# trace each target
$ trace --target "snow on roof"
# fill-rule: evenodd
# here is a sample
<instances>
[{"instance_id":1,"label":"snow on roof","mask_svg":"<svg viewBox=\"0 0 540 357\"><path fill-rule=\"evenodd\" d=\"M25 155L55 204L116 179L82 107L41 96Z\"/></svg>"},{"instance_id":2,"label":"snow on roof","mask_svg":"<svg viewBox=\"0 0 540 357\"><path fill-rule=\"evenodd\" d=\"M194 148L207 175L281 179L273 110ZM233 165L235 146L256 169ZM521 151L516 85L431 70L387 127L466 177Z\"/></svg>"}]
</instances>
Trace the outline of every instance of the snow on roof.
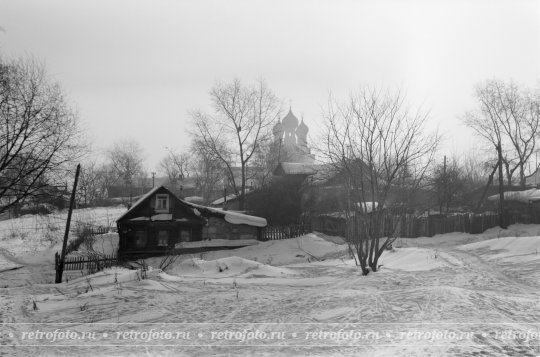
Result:
<instances>
[{"instance_id":1,"label":"snow on roof","mask_svg":"<svg viewBox=\"0 0 540 357\"><path fill-rule=\"evenodd\" d=\"M219 208L203 206L191 203L186 203L189 205L200 210L204 210L222 215L226 221L232 224L244 224L252 226L261 227L267 227L267 222L265 218L254 216L249 215L234 211L224 210Z\"/></svg>"},{"instance_id":2,"label":"snow on roof","mask_svg":"<svg viewBox=\"0 0 540 357\"><path fill-rule=\"evenodd\" d=\"M364 213L370 213L375 209L377 208L379 203L377 202L366 201L364 202L356 202L355 205L358 208Z\"/></svg>"},{"instance_id":3,"label":"snow on roof","mask_svg":"<svg viewBox=\"0 0 540 357\"><path fill-rule=\"evenodd\" d=\"M227 200L225 201L231 201L237 199L237 195L233 193L226 196L226 198L222 197L217 199L210 203L212 205L220 205L224 203L225 199ZM245 195L246 195L252 192L251 190L247 189L246 190Z\"/></svg>"},{"instance_id":4,"label":"snow on roof","mask_svg":"<svg viewBox=\"0 0 540 357\"><path fill-rule=\"evenodd\" d=\"M210 203L212 205L219 205L223 204L225 200L228 201L229 201L233 200L237 198L236 194L229 194L231 195L227 195L226 198L222 197L217 199Z\"/></svg>"},{"instance_id":5,"label":"snow on roof","mask_svg":"<svg viewBox=\"0 0 540 357\"><path fill-rule=\"evenodd\" d=\"M247 246L256 245L260 243L257 239L233 239L235 240L227 239L213 239L211 240L204 240L200 241L184 242L176 243L174 248L190 248L213 247L242 247Z\"/></svg>"},{"instance_id":6,"label":"snow on roof","mask_svg":"<svg viewBox=\"0 0 540 357\"><path fill-rule=\"evenodd\" d=\"M244 224L252 226L261 227L267 226L267 222L266 219L259 217L247 215L239 212L231 211L226 211L221 209L198 205L193 203L180 200L188 206L195 209L204 210L222 215L224 216L224 220L232 224ZM154 188L144 195L138 200L135 202L131 208L117 219L117 222L124 218L129 212L133 210L148 198L154 194L158 190L165 186L160 186ZM161 215L157 215L158 219L162 219Z\"/></svg>"},{"instance_id":7,"label":"snow on roof","mask_svg":"<svg viewBox=\"0 0 540 357\"><path fill-rule=\"evenodd\" d=\"M246 224L251 226L262 227L267 227L267 222L265 218L254 216L243 214L238 212L230 211L223 211L225 214L225 220L230 223L235 224Z\"/></svg>"},{"instance_id":8,"label":"snow on roof","mask_svg":"<svg viewBox=\"0 0 540 357\"><path fill-rule=\"evenodd\" d=\"M504 198L505 200L521 202L526 203L540 201L540 189L530 189L523 191L508 191L504 192ZM487 197L489 201L499 201L499 194Z\"/></svg>"},{"instance_id":9,"label":"snow on roof","mask_svg":"<svg viewBox=\"0 0 540 357\"><path fill-rule=\"evenodd\" d=\"M152 216L151 215L151 220L154 221L171 221L173 220L173 216L172 214L168 214L162 213L163 214L159 214Z\"/></svg>"},{"instance_id":10,"label":"snow on roof","mask_svg":"<svg viewBox=\"0 0 540 357\"><path fill-rule=\"evenodd\" d=\"M188 202L196 203L200 203L204 202L204 198L200 196L188 196L190 197L185 197L184 200Z\"/></svg>"},{"instance_id":11,"label":"snow on roof","mask_svg":"<svg viewBox=\"0 0 540 357\"><path fill-rule=\"evenodd\" d=\"M353 205L359 210L357 211L347 211L349 212L343 211L333 212L322 214L320 215L333 218L339 218L344 219L342 218L352 217L359 213L362 214L366 213L370 213L379 206L378 202L373 202L367 201L365 202L357 202Z\"/></svg>"}]
</instances>

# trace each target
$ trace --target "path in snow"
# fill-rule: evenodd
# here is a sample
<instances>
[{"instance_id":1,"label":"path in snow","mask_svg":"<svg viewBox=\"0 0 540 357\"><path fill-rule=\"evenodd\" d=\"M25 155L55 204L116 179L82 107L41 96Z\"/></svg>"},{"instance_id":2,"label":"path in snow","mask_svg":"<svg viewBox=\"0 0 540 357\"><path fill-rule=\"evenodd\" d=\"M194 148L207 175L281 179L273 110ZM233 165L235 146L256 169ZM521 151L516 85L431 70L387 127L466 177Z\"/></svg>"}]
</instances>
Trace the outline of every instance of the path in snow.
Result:
<instances>
[{"instance_id":1,"label":"path in snow","mask_svg":"<svg viewBox=\"0 0 540 357\"><path fill-rule=\"evenodd\" d=\"M215 341L215 347L184 347L171 350L158 347L100 347L99 352L107 355L170 352L202 355L229 354L250 356L254 354L283 355L301 355L440 356L444 355L533 356L540 354L537 341L523 341L476 333L471 339L428 342L420 340L395 340L399 333L412 330L429 331L434 328L461 332L486 330L504 327L518 331L538 330L540 318L540 294L538 281L531 273L540 271L540 260L532 260L524 264L488 260L486 255L448 245L436 251L432 259L441 260L438 268L422 271L411 271L383 268L378 272L362 277L357 268L339 260L309 264L305 263L286 266L297 274L282 278L235 277L213 278L176 277L164 274L151 274L148 280L138 281L135 276L118 284L113 284L114 274L88 283L82 278L67 284L22 286L0 289L1 322L17 333L23 327L11 323L32 322L46 322L59 329L66 323L81 324L85 322L123 324L130 322L161 323L209 322L214 324L197 327L200 332L207 334L225 324L233 322L248 324L267 323L270 329L273 323L299 323L288 327L300 334L311 331L314 327L329 328L334 324L346 328L369 329L390 334L371 344L349 346L318 340L318 347L293 347L291 341L283 341L284 346L260 347L226 347L227 341ZM77 347L69 349L70 354L95 355L95 348ZM37 351L18 347L1 350L9 354L15 352L30 356ZM51 346L46 352L54 355L67 352L66 348ZM102 332L105 327L97 325L84 325L89 329ZM149 325L135 325L141 332ZM119 325L106 327L112 333ZM6 343L5 337L0 337L0 343ZM33 300L38 309L33 311Z\"/></svg>"}]
</instances>

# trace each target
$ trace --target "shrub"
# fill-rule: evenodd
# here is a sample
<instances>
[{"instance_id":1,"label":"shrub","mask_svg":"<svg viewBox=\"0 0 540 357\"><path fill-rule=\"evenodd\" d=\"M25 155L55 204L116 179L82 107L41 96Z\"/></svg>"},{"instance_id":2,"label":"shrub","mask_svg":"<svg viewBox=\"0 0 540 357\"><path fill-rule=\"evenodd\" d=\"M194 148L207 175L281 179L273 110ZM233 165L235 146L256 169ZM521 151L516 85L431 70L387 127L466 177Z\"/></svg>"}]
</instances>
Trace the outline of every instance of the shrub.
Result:
<instances>
[{"instance_id":1,"label":"shrub","mask_svg":"<svg viewBox=\"0 0 540 357\"><path fill-rule=\"evenodd\" d=\"M93 251L93 244L95 239L92 233L92 225L87 223L81 222L76 222L75 233L76 238L71 240L68 244L66 250L66 254L68 254L79 249L80 246L84 244L84 245L89 251Z\"/></svg>"}]
</instances>

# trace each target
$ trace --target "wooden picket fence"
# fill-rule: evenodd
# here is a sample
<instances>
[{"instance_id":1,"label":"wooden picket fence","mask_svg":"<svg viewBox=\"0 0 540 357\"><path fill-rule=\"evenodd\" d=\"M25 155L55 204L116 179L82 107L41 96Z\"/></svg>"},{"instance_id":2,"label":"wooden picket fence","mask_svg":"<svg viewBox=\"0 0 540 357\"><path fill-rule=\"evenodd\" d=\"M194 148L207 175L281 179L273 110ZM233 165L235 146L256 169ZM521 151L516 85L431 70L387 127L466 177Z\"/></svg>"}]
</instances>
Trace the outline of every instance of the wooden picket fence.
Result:
<instances>
[{"instance_id":1,"label":"wooden picket fence","mask_svg":"<svg viewBox=\"0 0 540 357\"><path fill-rule=\"evenodd\" d=\"M87 233L91 235L100 235L109 233L109 231L114 231L114 228L105 226L89 226L84 228L86 232ZM76 225L71 227L71 232L74 233L78 230Z\"/></svg>"},{"instance_id":2,"label":"wooden picket fence","mask_svg":"<svg viewBox=\"0 0 540 357\"><path fill-rule=\"evenodd\" d=\"M109 227L101 226L90 227L90 232L88 232L92 235L99 235L106 234L110 231Z\"/></svg>"},{"instance_id":3,"label":"wooden picket fence","mask_svg":"<svg viewBox=\"0 0 540 357\"><path fill-rule=\"evenodd\" d=\"M278 240L294 238L304 235L308 233L312 232L311 227L307 225L290 225L286 226L269 226L265 227L263 231L261 240L265 241L272 240Z\"/></svg>"},{"instance_id":4,"label":"wooden picket fence","mask_svg":"<svg viewBox=\"0 0 540 357\"><path fill-rule=\"evenodd\" d=\"M499 226L499 214L495 212L488 212L477 214L471 213L446 216L416 216L411 214L399 215L385 215L385 227L396 227L396 233L387 232L403 238L431 237L438 234L457 232L476 234L482 233L488 229ZM344 218L321 215L313 218L311 225L314 231L318 231L330 235L345 236L347 229L347 222ZM528 208L519 210L509 210L504 213L504 221L507 226L513 224L519 223L530 224L540 224L540 212Z\"/></svg>"},{"instance_id":5,"label":"wooden picket fence","mask_svg":"<svg viewBox=\"0 0 540 357\"><path fill-rule=\"evenodd\" d=\"M64 265L64 271L70 271L77 270L91 272L95 272L118 265L118 256L114 255L108 255L100 256L96 255L90 256L83 256L79 257L65 258ZM57 252L55 255L55 266L58 266L60 263L60 256Z\"/></svg>"}]
</instances>

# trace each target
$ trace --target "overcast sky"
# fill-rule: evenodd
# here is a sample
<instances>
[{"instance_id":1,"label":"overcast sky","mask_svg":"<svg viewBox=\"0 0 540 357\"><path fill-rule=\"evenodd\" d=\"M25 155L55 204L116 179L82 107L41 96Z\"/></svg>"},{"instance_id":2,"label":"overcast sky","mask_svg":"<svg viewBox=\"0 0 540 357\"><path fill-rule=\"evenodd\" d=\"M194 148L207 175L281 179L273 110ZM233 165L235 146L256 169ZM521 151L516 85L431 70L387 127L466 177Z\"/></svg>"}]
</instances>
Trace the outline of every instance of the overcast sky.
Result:
<instances>
[{"instance_id":1,"label":"overcast sky","mask_svg":"<svg viewBox=\"0 0 540 357\"><path fill-rule=\"evenodd\" d=\"M60 82L71 100L76 106L97 150L105 149L121 138L131 138L140 142L145 151L147 169L154 170L166 147L181 148L187 144L190 125L189 110L199 108L205 110L210 106L208 91L217 80L229 81L236 77L247 83L263 76L287 109L291 102L294 114L305 120L314 136L321 125L321 108L331 90L338 98L364 85L404 89L407 93L410 104L430 111L432 123L447 135L443 153L451 154L472 146L476 139L459 122L465 110L474 108L473 88L476 83L491 78L512 79L526 86L534 86L540 78L540 1L453 0L404 1L280 0L196 0L0 0L0 51L4 56L15 57L28 54L44 60L51 76Z\"/></svg>"}]
</instances>

